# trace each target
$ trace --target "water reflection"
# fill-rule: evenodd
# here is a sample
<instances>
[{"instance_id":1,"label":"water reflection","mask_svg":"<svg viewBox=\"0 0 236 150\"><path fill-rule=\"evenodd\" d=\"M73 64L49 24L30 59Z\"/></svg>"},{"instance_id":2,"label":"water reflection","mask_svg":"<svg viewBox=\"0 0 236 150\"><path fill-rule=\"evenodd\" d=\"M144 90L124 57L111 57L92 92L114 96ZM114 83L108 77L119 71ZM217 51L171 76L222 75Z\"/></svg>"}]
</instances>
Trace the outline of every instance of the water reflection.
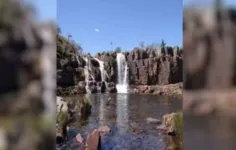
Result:
<instances>
[{"instance_id":1,"label":"water reflection","mask_svg":"<svg viewBox=\"0 0 236 150\"><path fill-rule=\"evenodd\" d=\"M105 126L105 108L106 110L105 105L105 100L106 100L104 95L101 95L100 103L99 112L99 124L103 126L104 124Z\"/></svg>"},{"instance_id":2,"label":"water reflection","mask_svg":"<svg viewBox=\"0 0 236 150\"><path fill-rule=\"evenodd\" d=\"M98 128L103 125L105 125L111 128L111 132L107 136L103 138L103 146L108 147L103 149L160 149L165 147L166 145L165 141L162 141L163 137L159 135L156 129L157 124L148 124L145 120L149 117L161 119L162 116L168 113L174 112L181 109L182 105L182 101L180 101L172 97L168 98L159 96L151 95L127 94L89 94L84 96L91 100L92 108L92 112L88 119L88 123L75 129L85 138L93 129ZM74 99L78 99L78 97L73 97Z\"/></svg>"},{"instance_id":3,"label":"water reflection","mask_svg":"<svg viewBox=\"0 0 236 150\"><path fill-rule=\"evenodd\" d=\"M117 120L116 118L117 125L123 133L127 132L129 128L128 124L129 120L128 105L128 94L117 94L116 98L116 102L117 106L116 105Z\"/></svg>"}]
</instances>

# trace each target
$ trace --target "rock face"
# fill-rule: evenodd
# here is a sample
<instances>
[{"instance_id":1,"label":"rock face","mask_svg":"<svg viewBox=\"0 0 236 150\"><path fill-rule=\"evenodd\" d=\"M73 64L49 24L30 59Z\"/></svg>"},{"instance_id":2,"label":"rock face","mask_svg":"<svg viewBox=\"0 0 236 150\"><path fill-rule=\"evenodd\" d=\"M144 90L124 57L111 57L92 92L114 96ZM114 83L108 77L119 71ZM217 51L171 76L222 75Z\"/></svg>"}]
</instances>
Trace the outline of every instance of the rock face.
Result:
<instances>
[{"instance_id":1,"label":"rock face","mask_svg":"<svg viewBox=\"0 0 236 150\"><path fill-rule=\"evenodd\" d=\"M183 62L182 49L177 47L175 48L167 47L160 49L156 50L152 49L144 49L136 48L129 52L124 53L126 57L129 69L129 84L134 85L154 85L158 84L161 85L173 83L182 82L183 74L182 75L183 67ZM110 81L116 83L116 76L117 72L116 61L116 53L105 53L101 54L99 53L96 57L104 61L105 61L105 69L108 75Z\"/></svg>"},{"instance_id":2,"label":"rock face","mask_svg":"<svg viewBox=\"0 0 236 150\"><path fill-rule=\"evenodd\" d=\"M141 85L130 87L131 88L130 93L134 93L151 94L160 95L169 96L174 95L178 96L182 96L183 92L183 84L181 83L176 83L176 84L160 85L146 86L148 85Z\"/></svg>"},{"instance_id":3,"label":"rock face","mask_svg":"<svg viewBox=\"0 0 236 150\"><path fill-rule=\"evenodd\" d=\"M182 81L182 50L178 48L174 49L173 49L169 47L165 47L167 48L159 49L160 52L151 49L143 50L137 48L132 51L131 52L126 54L130 70L129 72L130 74L130 84L135 85L145 85L166 84L180 82Z\"/></svg>"},{"instance_id":4,"label":"rock face","mask_svg":"<svg viewBox=\"0 0 236 150\"><path fill-rule=\"evenodd\" d=\"M88 55L86 56L77 56L76 51L73 47L73 45L69 43L67 39L59 35L58 36L58 43L60 43L58 47L57 54L57 95L70 94L75 94L84 93L86 89L93 93L102 92L102 93L106 91L110 93L116 92L117 75L117 71L116 52L109 52L99 53L94 57ZM135 48L129 52L124 52L128 66L129 70L129 85L163 85L175 83L182 82L183 74L182 75L183 67L183 62L182 49L177 47L173 48L172 47L158 48L149 48L151 47L143 49L139 48ZM99 59L99 60L104 62L104 76L106 84L102 81L101 75L100 64L95 58ZM64 45L70 45L71 48L67 50ZM77 84L85 81L86 80L88 81L84 84Z\"/></svg>"}]
</instances>

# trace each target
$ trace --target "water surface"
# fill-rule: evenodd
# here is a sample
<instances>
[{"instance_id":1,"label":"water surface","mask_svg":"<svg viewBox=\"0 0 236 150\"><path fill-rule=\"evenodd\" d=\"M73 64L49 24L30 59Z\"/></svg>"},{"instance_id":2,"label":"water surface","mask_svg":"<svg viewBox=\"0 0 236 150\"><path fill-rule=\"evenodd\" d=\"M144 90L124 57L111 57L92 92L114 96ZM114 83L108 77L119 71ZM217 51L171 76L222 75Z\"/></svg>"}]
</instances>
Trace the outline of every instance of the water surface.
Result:
<instances>
[{"instance_id":1,"label":"water surface","mask_svg":"<svg viewBox=\"0 0 236 150\"><path fill-rule=\"evenodd\" d=\"M88 123L81 127L76 127L73 129L77 132L81 133L82 137L86 137L92 130L101 126L106 125L111 128L111 132L104 137L102 141L102 149L123 149L121 150L130 149L163 149L166 145L163 139L163 135L160 135L156 129L157 125L155 124L148 124L145 120L149 117L161 119L163 115L181 110L182 108L182 102L179 98L171 97L166 97L153 95L135 94L89 94L91 95L84 95L91 100L92 106L92 112L88 120ZM68 98L78 99L80 97L65 97ZM110 99L110 102L107 100Z\"/></svg>"}]
</instances>

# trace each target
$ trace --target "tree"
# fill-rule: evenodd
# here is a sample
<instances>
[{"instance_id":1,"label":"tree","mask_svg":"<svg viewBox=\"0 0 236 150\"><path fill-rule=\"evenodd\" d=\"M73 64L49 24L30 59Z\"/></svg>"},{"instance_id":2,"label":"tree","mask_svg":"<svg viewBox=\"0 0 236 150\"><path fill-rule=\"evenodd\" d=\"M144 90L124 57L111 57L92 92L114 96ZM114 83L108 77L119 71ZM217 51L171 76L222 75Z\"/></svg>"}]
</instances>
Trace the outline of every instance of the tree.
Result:
<instances>
[{"instance_id":1,"label":"tree","mask_svg":"<svg viewBox=\"0 0 236 150\"><path fill-rule=\"evenodd\" d=\"M121 51L121 46L120 48L119 46L115 48L115 52L120 53Z\"/></svg>"},{"instance_id":2,"label":"tree","mask_svg":"<svg viewBox=\"0 0 236 150\"><path fill-rule=\"evenodd\" d=\"M57 34L61 34L61 29L58 25L57 28Z\"/></svg>"},{"instance_id":3,"label":"tree","mask_svg":"<svg viewBox=\"0 0 236 150\"><path fill-rule=\"evenodd\" d=\"M163 48L167 45L166 44L162 38L162 40L160 46L162 48Z\"/></svg>"},{"instance_id":4,"label":"tree","mask_svg":"<svg viewBox=\"0 0 236 150\"><path fill-rule=\"evenodd\" d=\"M140 42L140 46L143 50L145 48L144 41Z\"/></svg>"},{"instance_id":5,"label":"tree","mask_svg":"<svg viewBox=\"0 0 236 150\"><path fill-rule=\"evenodd\" d=\"M79 55L80 54L81 54L83 50L82 47L73 40L71 41L73 42L71 42L73 46L73 47Z\"/></svg>"},{"instance_id":6,"label":"tree","mask_svg":"<svg viewBox=\"0 0 236 150\"><path fill-rule=\"evenodd\" d=\"M68 36L68 42L71 37L72 39L72 35L70 33Z\"/></svg>"}]
</instances>

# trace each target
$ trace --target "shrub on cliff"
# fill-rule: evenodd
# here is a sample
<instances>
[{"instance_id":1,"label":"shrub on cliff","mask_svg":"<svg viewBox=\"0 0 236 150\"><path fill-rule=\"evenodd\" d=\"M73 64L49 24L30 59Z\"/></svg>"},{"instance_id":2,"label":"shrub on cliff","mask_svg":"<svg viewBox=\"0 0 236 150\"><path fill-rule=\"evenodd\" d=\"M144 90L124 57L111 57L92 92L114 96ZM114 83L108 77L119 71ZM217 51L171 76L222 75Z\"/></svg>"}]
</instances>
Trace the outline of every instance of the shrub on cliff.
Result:
<instances>
[{"instance_id":1,"label":"shrub on cliff","mask_svg":"<svg viewBox=\"0 0 236 150\"><path fill-rule=\"evenodd\" d=\"M121 51L121 47L116 47L115 50L115 52L120 53Z\"/></svg>"},{"instance_id":2,"label":"shrub on cliff","mask_svg":"<svg viewBox=\"0 0 236 150\"><path fill-rule=\"evenodd\" d=\"M69 58L73 55L78 54L82 54L82 47L73 40L71 38L73 37L70 35L69 34L67 38L62 35L61 34L62 31L61 31L60 27L57 27L57 57L58 59Z\"/></svg>"},{"instance_id":3,"label":"shrub on cliff","mask_svg":"<svg viewBox=\"0 0 236 150\"><path fill-rule=\"evenodd\" d=\"M167 45L166 44L162 38L160 45L161 48L163 48Z\"/></svg>"},{"instance_id":4,"label":"shrub on cliff","mask_svg":"<svg viewBox=\"0 0 236 150\"><path fill-rule=\"evenodd\" d=\"M182 150L182 142L183 126L183 113L181 112L177 112L175 116L174 117L173 122L176 135L174 138L175 138L174 141L174 143L177 149Z\"/></svg>"}]
</instances>

